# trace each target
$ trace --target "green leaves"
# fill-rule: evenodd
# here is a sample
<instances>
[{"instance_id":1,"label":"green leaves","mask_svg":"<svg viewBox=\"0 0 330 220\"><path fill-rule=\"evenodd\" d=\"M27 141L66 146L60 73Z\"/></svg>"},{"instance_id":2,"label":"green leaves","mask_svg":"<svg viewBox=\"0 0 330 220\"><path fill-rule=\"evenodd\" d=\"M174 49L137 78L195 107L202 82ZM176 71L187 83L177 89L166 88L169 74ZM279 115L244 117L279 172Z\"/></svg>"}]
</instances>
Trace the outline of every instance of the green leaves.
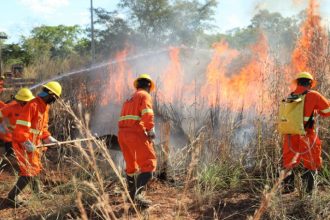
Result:
<instances>
[{"instance_id":1,"label":"green leaves","mask_svg":"<svg viewBox=\"0 0 330 220\"><path fill-rule=\"evenodd\" d=\"M32 60L35 60L41 57L58 58L64 58L75 52L76 45L79 40L79 36L82 32L82 29L78 25L72 26L68 26L60 25L58 26L42 26L34 28L31 32L31 37L22 37L22 47L27 53L31 55Z\"/></svg>"}]
</instances>

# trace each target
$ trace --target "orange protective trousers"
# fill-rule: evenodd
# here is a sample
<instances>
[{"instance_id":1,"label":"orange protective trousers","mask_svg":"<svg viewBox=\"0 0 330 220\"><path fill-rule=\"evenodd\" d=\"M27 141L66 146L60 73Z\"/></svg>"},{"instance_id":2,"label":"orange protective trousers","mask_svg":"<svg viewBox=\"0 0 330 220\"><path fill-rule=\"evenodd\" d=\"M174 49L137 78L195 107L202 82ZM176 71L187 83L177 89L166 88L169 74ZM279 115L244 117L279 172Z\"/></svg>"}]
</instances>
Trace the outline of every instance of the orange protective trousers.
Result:
<instances>
[{"instance_id":1,"label":"orange protective trousers","mask_svg":"<svg viewBox=\"0 0 330 220\"><path fill-rule=\"evenodd\" d=\"M150 142L147 136L142 129L138 131L135 131L123 129L119 129L118 136L119 143L126 163L126 172L129 176L129 174L133 174L138 171L143 172L154 172L156 169L157 160L156 159L156 154L154 150L152 142Z\"/></svg>"}]
</instances>

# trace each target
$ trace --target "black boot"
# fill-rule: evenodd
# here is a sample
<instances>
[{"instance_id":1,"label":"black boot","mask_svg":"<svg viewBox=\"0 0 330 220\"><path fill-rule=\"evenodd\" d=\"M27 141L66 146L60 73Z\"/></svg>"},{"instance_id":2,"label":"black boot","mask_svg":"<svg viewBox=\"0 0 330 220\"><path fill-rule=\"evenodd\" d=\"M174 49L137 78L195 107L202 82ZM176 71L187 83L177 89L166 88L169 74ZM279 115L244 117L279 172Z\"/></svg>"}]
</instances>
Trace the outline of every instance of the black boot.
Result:
<instances>
[{"instance_id":1,"label":"black boot","mask_svg":"<svg viewBox=\"0 0 330 220\"><path fill-rule=\"evenodd\" d=\"M128 192L129 190L129 194L132 199L133 200L134 200L136 191L136 184L135 177L133 176L128 176L128 174L126 177Z\"/></svg>"},{"instance_id":2,"label":"black boot","mask_svg":"<svg viewBox=\"0 0 330 220\"><path fill-rule=\"evenodd\" d=\"M146 173L142 173L137 177L136 190L135 202L136 202L138 206L145 208L148 208L152 203L153 202L145 198L144 197L141 193L145 190L146 185L152 177L152 173L150 172L144 172Z\"/></svg>"},{"instance_id":3,"label":"black boot","mask_svg":"<svg viewBox=\"0 0 330 220\"><path fill-rule=\"evenodd\" d=\"M282 193L285 194L294 192L295 187L294 186L294 180L295 176L293 170L291 170L289 175L283 180L283 189Z\"/></svg>"},{"instance_id":4,"label":"black boot","mask_svg":"<svg viewBox=\"0 0 330 220\"><path fill-rule=\"evenodd\" d=\"M305 170L301 177L303 182L303 186L305 190L306 193L311 193L314 187L314 179L315 171L309 170Z\"/></svg>"},{"instance_id":5,"label":"black boot","mask_svg":"<svg viewBox=\"0 0 330 220\"><path fill-rule=\"evenodd\" d=\"M20 176L15 185L9 193L7 199L8 205L15 207L18 207L26 205L24 202L19 200L18 197L18 196L24 188L28 185L31 180L31 177L24 176Z\"/></svg>"},{"instance_id":6,"label":"black boot","mask_svg":"<svg viewBox=\"0 0 330 220\"><path fill-rule=\"evenodd\" d=\"M13 154L14 153L12 147L12 143L10 142L4 142L5 149L6 151L6 155L9 156Z\"/></svg>"}]
</instances>

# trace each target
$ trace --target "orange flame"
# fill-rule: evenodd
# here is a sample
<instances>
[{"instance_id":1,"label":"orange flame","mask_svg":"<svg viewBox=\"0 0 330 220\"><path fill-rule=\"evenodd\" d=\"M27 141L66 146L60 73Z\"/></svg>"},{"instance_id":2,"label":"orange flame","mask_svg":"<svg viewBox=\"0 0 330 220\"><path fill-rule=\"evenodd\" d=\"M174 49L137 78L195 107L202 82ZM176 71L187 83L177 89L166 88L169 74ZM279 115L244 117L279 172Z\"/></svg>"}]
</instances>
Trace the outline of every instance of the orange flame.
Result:
<instances>
[{"instance_id":1,"label":"orange flame","mask_svg":"<svg viewBox=\"0 0 330 220\"><path fill-rule=\"evenodd\" d=\"M262 83L259 76L265 73L263 62L266 62L268 58L268 44L264 35L261 34L257 44L251 47L250 61L240 69L237 73L231 72L229 66L234 60L239 58L240 53L237 51L229 48L227 43L223 41L214 45L214 54L208 66L206 75L207 77L206 83L202 89L202 94L207 97L208 101L211 106L218 105L229 107L233 109L239 109L243 105L248 108L256 104L258 100L258 96L257 91L261 89Z\"/></svg>"},{"instance_id":2,"label":"orange flame","mask_svg":"<svg viewBox=\"0 0 330 220\"><path fill-rule=\"evenodd\" d=\"M111 65L108 80L107 87L103 93L102 96L100 103L102 105L106 105L110 103L110 102L115 103L121 103L128 94L127 93L127 88L133 89L132 88L133 82L134 78L133 80L132 72L128 65L125 61L129 53L129 50L127 48L122 51L118 52L115 56L115 60L114 65ZM132 90L129 91L132 92Z\"/></svg>"},{"instance_id":3,"label":"orange flame","mask_svg":"<svg viewBox=\"0 0 330 220\"><path fill-rule=\"evenodd\" d=\"M180 61L180 49L178 48L170 48L169 54L170 58L170 63L169 65L162 75L161 79L162 85L161 93L159 99L160 97L161 101L169 103L180 100L182 96L182 86L184 85L183 80L183 72L182 67Z\"/></svg>"},{"instance_id":4,"label":"orange flame","mask_svg":"<svg viewBox=\"0 0 330 220\"><path fill-rule=\"evenodd\" d=\"M206 75L207 79L206 83L202 89L202 93L207 99L209 104L213 106L214 105L218 104L219 98L220 89L224 98L227 88L228 79L226 76L226 69L228 65L235 58L239 55L238 51L230 49L228 45L225 41L222 41L218 43L213 44L214 52L213 56L208 66ZM223 84L224 88L221 88Z\"/></svg>"},{"instance_id":5,"label":"orange flame","mask_svg":"<svg viewBox=\"0 0 330 220\"><path fill-rule=\"evenodd\" d=\"M305 21L301 27L301 36L297 43L296 47L292 55L292 64L294 72L301 71L316 72L317 64L317 58L322 57L324 50L324 43L327 39L326 34L322 27L321 22L321 18L318 13L319 5L316 0L310 0L308 9L306 10L307 16Z\"/></svg>"}]
</instances>

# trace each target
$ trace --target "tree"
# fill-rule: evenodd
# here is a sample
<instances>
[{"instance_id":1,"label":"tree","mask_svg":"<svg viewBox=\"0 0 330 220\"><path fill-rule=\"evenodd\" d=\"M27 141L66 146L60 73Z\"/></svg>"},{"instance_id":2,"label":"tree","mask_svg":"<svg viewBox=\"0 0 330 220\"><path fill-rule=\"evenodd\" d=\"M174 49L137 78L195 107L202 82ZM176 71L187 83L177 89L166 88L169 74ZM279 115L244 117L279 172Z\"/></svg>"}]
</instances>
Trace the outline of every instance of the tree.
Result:
<instances>
[{"instance_id":1,"label":"tree","mask_svg":"<svg viewBox=\"0 0 330 220\"><path fill-rule=\"evenodd\" d=\"M60 58L64 58L75 52L75 46L78 41L79 37L82 32L81 28L77 25L73 26L68 26L61 25L57 26L42 26L34 28L31 32L31 37L22 37L22 46L30 55L33 61L41 57Z\"/></svg>"},{"instance_id":2,"label":"tree","mask_svg":"<svg viewBox=\"0 0 330 220\"><path fill-rule=\"evenodd\" d=\"M109 12L102 8L94 9L96 15L96 19L95 23L96 25L94 34L96 42L96 51L100 54L110 54L115 52L124 48L126 43L130 42L130 37L132 36L134 31L130 28L125 20L119 16L117 11ZM90 33L90 29L86 30Z\"/></svg>"},{"instance_id":3,"label":"tree","mask_svg":"<svg viewBox=\"0 0 330 220\"><path fill-rule=\"evenodd\" d=\"M215 9L217 5L217 1L213 0L207 0L203 1L197 0L190 1L182 0L176 0L173 6L173 14L171 17L171 32L169 42L173 42L179 44L191 45L195 46L198 42L199 38L205 38L205 32L211 31L214 27L210 22L214 20Z\"/></svg>"},{"instance_id":4,"label":"tree","mask_svg":"<svg viewBox=\"0 0 330 220\"><path fill-rule=\"evenodd\" d=\"M5 45L2 51L4 63L10 65L16 63L21 63L25 65L27 65L31 62L29 54L18 44L8 44L6 45Z\"/></svg>"},{"instance_id":5,"label":"tree","mask_svg":"<svg viewBox=\"0 0 330 220\"><path fill-rule=\"evenodd\" d=\"M197 43L199 36L203 35L206 30L210 30L212 27L209 22L213 20L214 10L217 4L216 0L207 0L203 1L197 0L190 1L184 0L168 1L170 0L122 0L119 5L123 9L127 10L132 28L143 36L147 45L151 47L158 45L180 44L193 45Z\"/></svg>"},{"instance_id":6,"label":"tree","mask_svg":"<svg viewBox=\"0 0 330 220\"><path fill-rule=\"evenodd\" d=\"M128 10L128 16L130 20L130 24L138 33L142 34L146 41L150 45L156 44L158 42L163 42L169 32L170 17L173 15L172 8L170 5L168 0L122 0L119 5L122 8Z\"/></svg>"},{"instance_id":7,"label":"tree","mask_svg":"<svg viewBox=\"0 0 330 220\"><path fill-rule=\"evenodd\" d=\"M272 13L266 10L260 10L251 20L251 25L245 28L236 28L229 31L225 34L218 34L216 38L217 40L224 39L229 42L230 46L237 49L243 49L255 43L258 39L260 32L264 33L267 37L269 45L271 50L280 55L281 59L286 62L290 60L291 54L294 47L297 35L299 32L299 21L296 17L292 17L284 18L281 14L276 12Z\"/></svg>"}]
</instances>

